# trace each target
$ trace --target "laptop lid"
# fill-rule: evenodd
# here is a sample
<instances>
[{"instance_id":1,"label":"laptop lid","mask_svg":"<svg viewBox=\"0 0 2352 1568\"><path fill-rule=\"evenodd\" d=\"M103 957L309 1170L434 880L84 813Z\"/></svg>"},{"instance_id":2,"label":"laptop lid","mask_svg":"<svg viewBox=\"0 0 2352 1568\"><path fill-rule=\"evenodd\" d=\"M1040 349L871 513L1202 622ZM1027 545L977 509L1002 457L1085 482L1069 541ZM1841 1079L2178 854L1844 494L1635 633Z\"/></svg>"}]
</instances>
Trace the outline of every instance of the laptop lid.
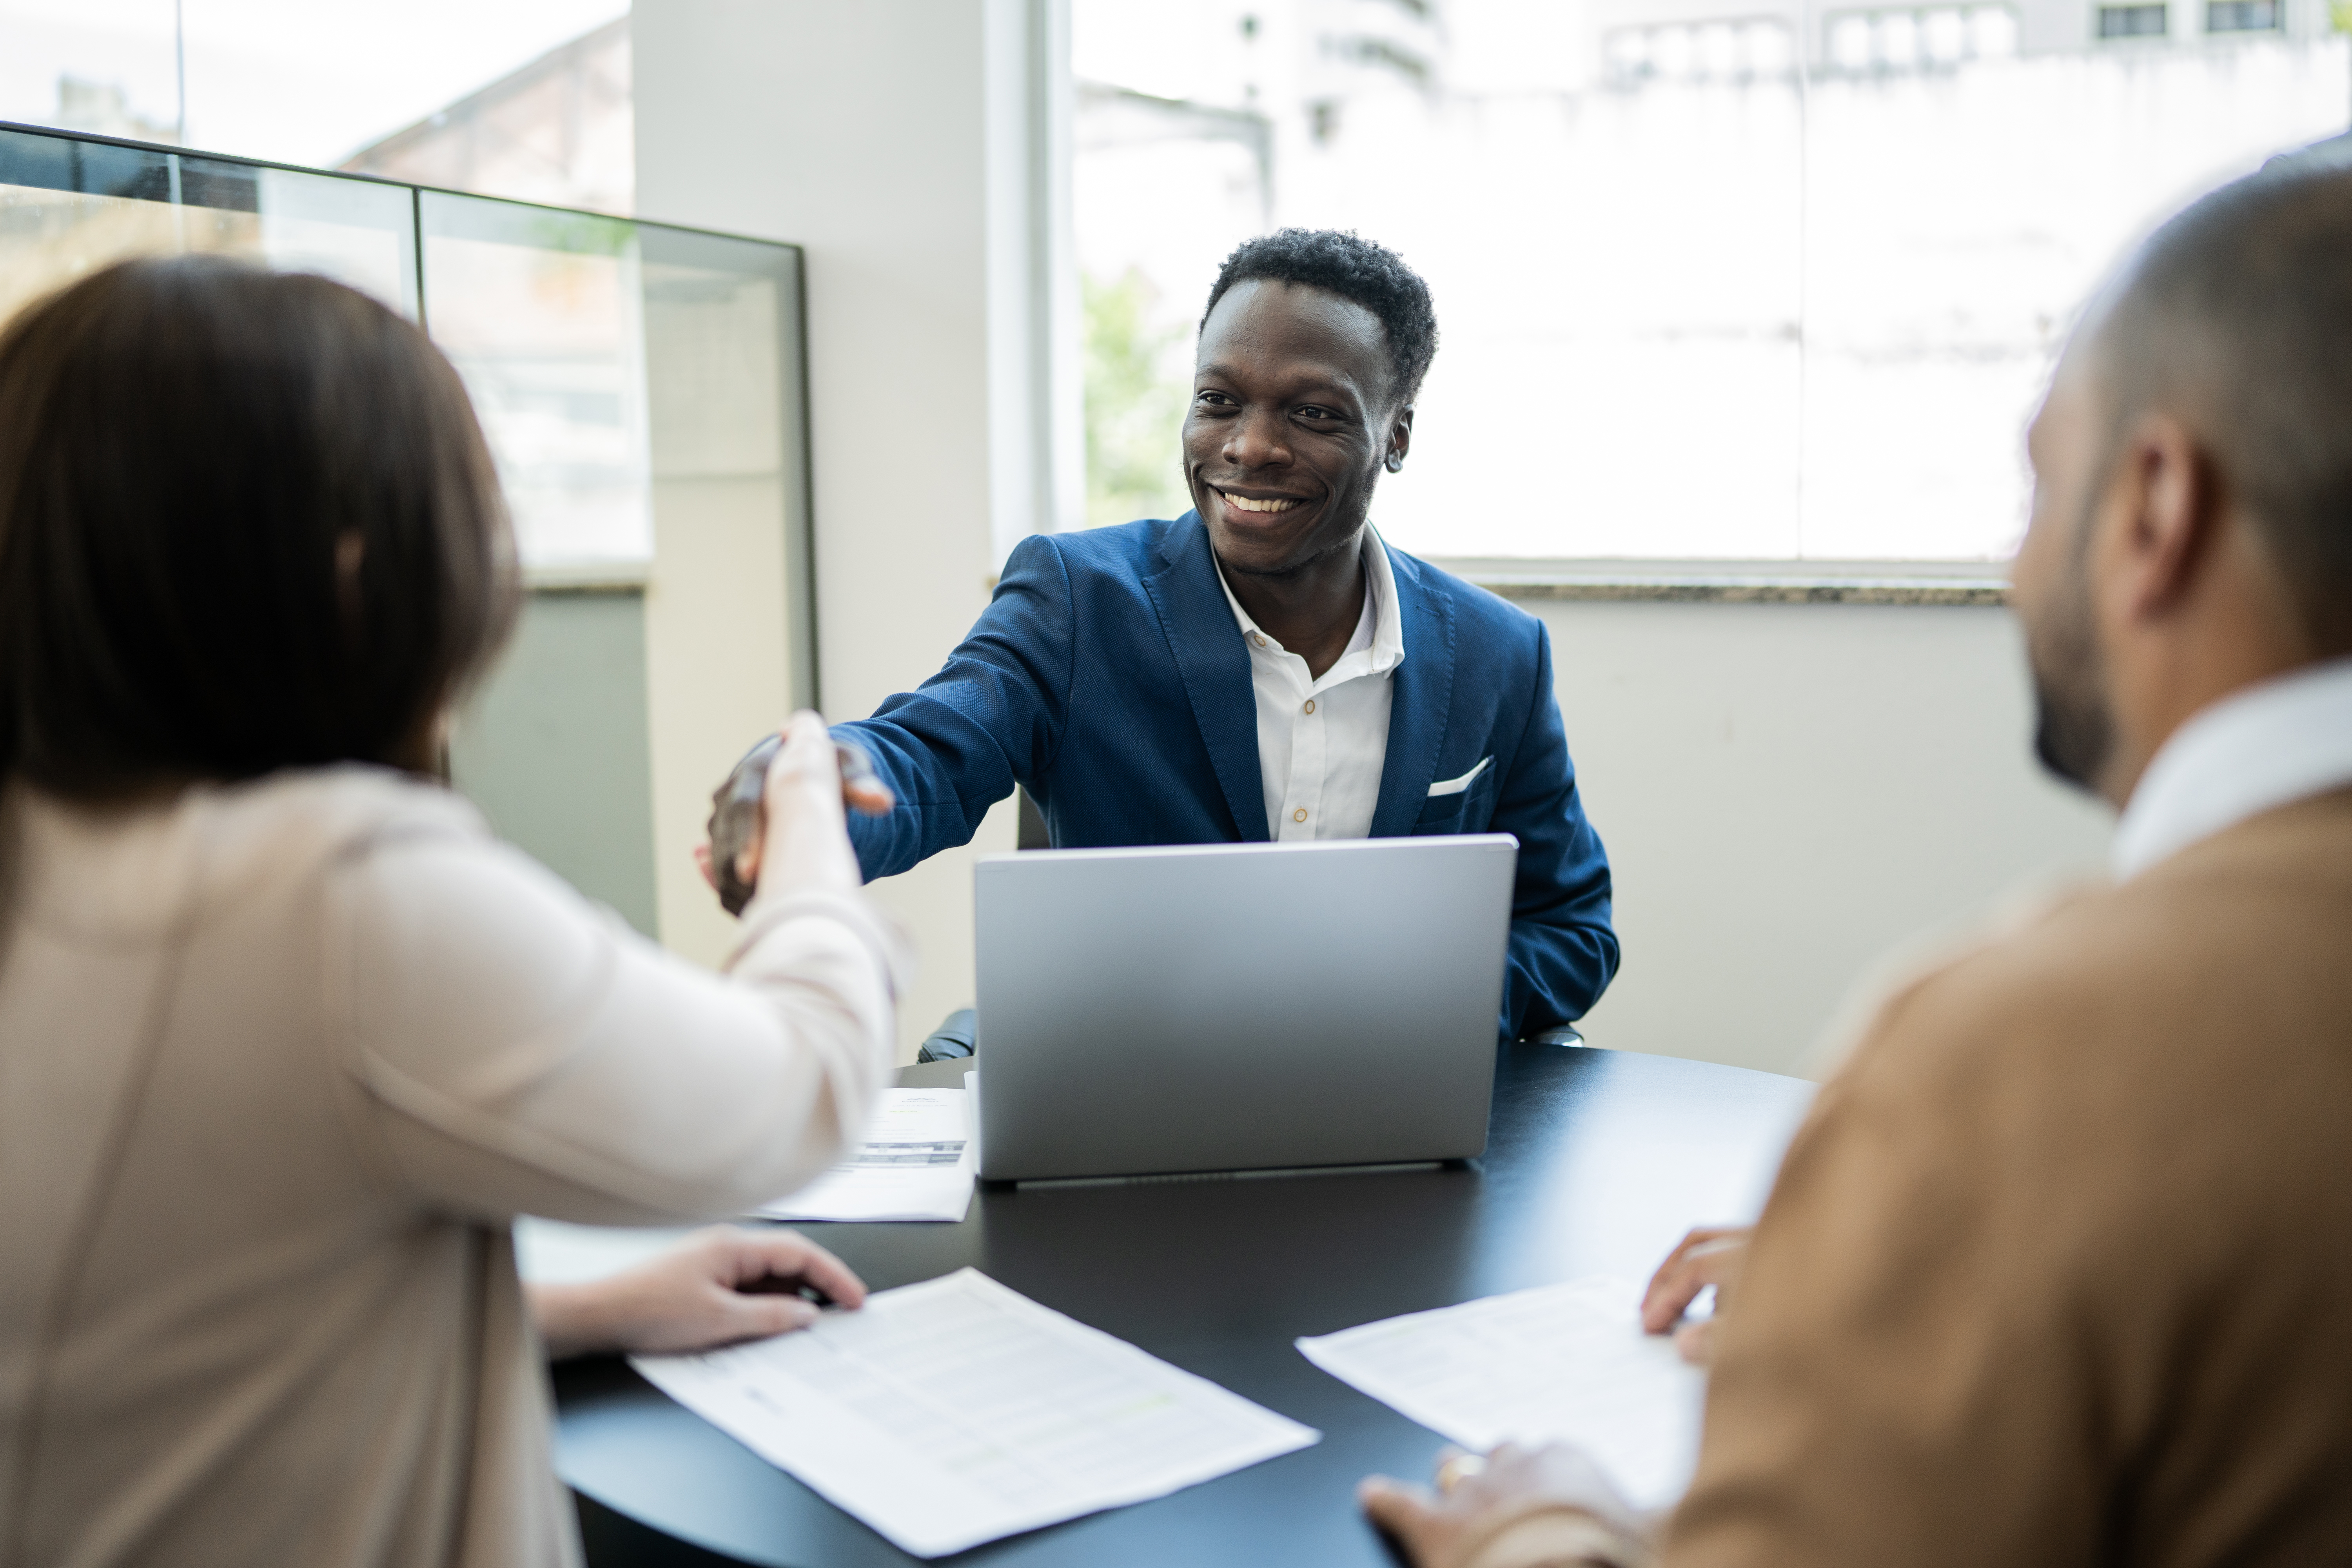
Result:
<instances>
[{"instance_id":1,"label":"laptop lid","mask_svg":"<svg viewBox=\"0 0 2352 1568\"><path fill-rule=\"evenodd\" d=\"M1475 1156L1485 1146L1517 847L1509 835L1024 852L983 858L976 872L981 1174L989 1179L1024 1179L1438 1160Z\"/></svg>"}]
</instances>

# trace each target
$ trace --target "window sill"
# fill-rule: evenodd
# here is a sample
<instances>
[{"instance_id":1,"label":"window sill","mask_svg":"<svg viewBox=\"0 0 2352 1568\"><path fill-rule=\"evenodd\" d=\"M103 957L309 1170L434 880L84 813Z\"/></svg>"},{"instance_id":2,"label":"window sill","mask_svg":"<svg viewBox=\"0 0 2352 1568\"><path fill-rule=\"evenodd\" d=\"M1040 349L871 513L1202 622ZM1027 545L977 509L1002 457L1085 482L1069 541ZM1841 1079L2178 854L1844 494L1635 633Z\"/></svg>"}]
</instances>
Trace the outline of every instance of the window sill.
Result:
<instances>
[{"instance_id":1,"label":"window sill","mask_svg":"<svg viewBox=\"0 0 2352 1568\"><path fill-rule=\"evenodd\" d=\"M1515 601L1646 602L1939 605L2003 605L2009 599L2002 564L1990 562L1925 562L1552 560L1431 557L1432 564Z\"/></svg>"},{"instance_id":2,"label":"window sill","mask_svg":"<svg viewBox=\"0 0 2352 1568\"><path fill-rule=\"evenodd\" d=\"M641 593L647 585L651 575L650 563L640 561L620 562L583 562L525 566L522 582L527 592L541 594Z\"/></svg>"}]
</instances>

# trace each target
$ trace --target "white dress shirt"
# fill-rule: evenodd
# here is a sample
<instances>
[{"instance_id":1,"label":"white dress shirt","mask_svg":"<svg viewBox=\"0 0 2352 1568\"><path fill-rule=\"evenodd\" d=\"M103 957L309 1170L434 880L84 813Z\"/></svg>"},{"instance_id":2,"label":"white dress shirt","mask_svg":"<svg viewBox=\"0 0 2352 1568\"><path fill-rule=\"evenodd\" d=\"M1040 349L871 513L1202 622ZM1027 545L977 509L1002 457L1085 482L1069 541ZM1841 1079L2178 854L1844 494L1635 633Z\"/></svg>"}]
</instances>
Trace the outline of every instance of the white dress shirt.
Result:
<instances>
[{"instance_id":1,"label":"white dress shirt","mask_svg":"<svg viewBox=\"0 0 2352 1568\"><path fill-rule=\"evenodd\" d=\"M2160 748L2127 803L2112 847L2117 879L2126 879L2190 845L2263 812L2352 784L2352 658L2342 658L2267 680L2214 703L2187 721Z\"/></svg>"},{"instance_id":2,"label":"white dress shirt","mask_svg":"<svg viewBox=\"0 0 2352 1568\"><path fill-rule=\"evenodd\" d=\"M1319 679L1311 677L1307 662L1260 629L1232 595L1219 564L1220 581L1250 652L1265 805L1272 839L1279 841L1369 837L1380 790L1391 710L1392 674L1404 654L1392 569L1375 531L1366 527L1361 552L1368 588L1357 627L1346 651Z\"/></svg>"}]
</instances>

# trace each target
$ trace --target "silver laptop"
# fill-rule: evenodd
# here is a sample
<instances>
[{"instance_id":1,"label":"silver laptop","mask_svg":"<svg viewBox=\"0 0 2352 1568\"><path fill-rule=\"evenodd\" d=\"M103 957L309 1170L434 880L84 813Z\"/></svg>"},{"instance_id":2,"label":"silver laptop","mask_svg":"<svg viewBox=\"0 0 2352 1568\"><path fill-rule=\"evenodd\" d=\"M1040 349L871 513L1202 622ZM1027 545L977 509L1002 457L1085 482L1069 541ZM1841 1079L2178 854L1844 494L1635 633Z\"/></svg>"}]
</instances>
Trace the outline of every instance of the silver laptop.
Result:
<instances>
[{"instance_id":1,"label":"silver laptop","mask_svg":"<svg viewBox=\"0 0 2352 1568\"><path fill-rule=\"evenodd\" d=\"M982 1178L1013 1180L1436 1161L1478 1156L1486 1143L1517 851L1513 837L1490 835L1245 845L1027 852L985 858L977 867L977 1092Z\"/></svg>"}]
</instances>

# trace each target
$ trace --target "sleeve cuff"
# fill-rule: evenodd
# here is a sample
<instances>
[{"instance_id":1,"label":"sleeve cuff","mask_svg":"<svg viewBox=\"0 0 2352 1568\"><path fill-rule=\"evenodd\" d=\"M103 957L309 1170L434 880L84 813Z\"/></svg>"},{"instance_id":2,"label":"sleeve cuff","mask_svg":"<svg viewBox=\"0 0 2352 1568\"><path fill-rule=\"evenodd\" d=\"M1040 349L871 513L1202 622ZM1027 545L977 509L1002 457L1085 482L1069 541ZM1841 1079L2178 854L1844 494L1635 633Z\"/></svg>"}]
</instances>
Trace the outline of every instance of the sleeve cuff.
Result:
<instances>
[{"instance_id":1,"label":"sleeve cuff","mask_svg":"<svg viewBox=\"0 0 2352 1568\"><path fill-rule=\"evenodd\" d=\"M860 891L798 889L770 895L756 895L743 910L739 941L721 970L733 974L770 932L800 919L814 917L832 920L849 929L867 949L879 967L894 1004L912 984L915 964L912 945L897 921Z\"/></svg>"}]
</instances>

